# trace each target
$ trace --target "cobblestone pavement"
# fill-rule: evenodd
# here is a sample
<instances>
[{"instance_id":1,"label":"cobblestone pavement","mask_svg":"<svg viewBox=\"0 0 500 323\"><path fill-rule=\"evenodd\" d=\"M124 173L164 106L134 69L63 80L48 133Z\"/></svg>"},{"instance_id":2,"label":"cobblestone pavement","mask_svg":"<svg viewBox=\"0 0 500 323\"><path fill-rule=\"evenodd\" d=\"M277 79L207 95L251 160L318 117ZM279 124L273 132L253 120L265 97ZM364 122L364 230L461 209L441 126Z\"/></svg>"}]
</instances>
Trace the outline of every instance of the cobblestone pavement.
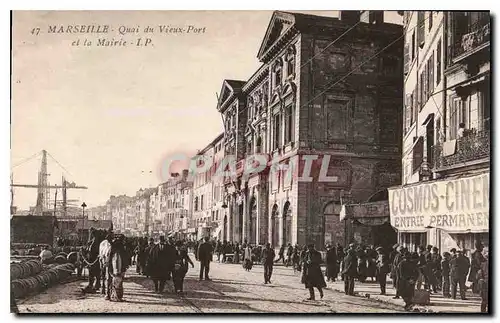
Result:
<instances>
[{"instance_id":1,"label":"cobblestone pavement","mask_svg":"<svg viewBox=\"0 0 500 323\"><path fill-rule=\"evenodd\" d=\"M393 313L402 311L401 307L364 298L347 296L332 289L326 289L324 299L320 300L317 294L317 301L304 301L309 293L300 282L300 274L294 274L292 269L275 265L271 285L263 285L263 266L255 265L251 272L246 272L239 264L220 264L214 261L211 265L211 281L198 281L199 263L195 263L195 267L189 269L184 286L184 297L177 296L172 291L172 283L168 281L166 291L163 295L154 294L152 280L135 274L135 268L131 268L127 274L124 284L124 303L105 301L100 294L83 294L80 289L85 286L85 282L79 281L53 287L43 293L24 300L18 303L20 313L274 313Z\"/></svg>"}]
</instances>

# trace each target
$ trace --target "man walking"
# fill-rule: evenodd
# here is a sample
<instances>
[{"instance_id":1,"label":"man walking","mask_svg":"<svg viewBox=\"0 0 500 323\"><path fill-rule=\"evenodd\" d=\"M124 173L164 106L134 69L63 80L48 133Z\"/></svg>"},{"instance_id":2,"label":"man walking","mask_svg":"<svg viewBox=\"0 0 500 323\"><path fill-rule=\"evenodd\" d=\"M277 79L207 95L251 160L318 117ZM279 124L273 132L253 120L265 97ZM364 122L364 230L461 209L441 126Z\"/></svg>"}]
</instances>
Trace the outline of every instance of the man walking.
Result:
<instances>
[{"instance_id":1,"label":"man walking","mask_svg":"<svg viewBox=\"0 0 500 323\"><path fill-rule=\"evenodd\" d=\"M167 273L172 270L169 265L168 252L167 247L164 236L160 236L159 243L153 246L150 250L150 254L148 258L149 268L150 268L148 273L151 277L154 283L155 288L155 292L163 293L164 289L167 278Z\"/></svg>"},{"instance_id":2,"label":"man walking","mask_svg":"<svg viewBox=\"0 0 500 323\"><path fill-rule=\"evenodd\" d=\"M270 283L271 283L271 279L273 268L273 263L275 256L275 250L270 247L270 243L267 243L264 249L263 248L261 259L262 257L262 262L264 266L264 276L265 284Z\"/></svg>"},{"instance_id":3,"label":"man walking","mask_svg":"<svg viewBox=\"0 0 500 323\"><path fill-rule=\"evenodd\" d=\"M276 263L280 261L281 259L285 265L285 260L284 255L285 251L285 247L286 246L282 245L279 250L278 256L280 257L276 260Z\"/></svg>"},{"instance_id":4,"label":"man walking","mask_svg":"<svg viewBox=\"0 0 500 323\"><path fill-rule=\"evenodd\" d=\"M197 254L199 256L197 257L200 263L200 268L199 281L203 280L203 275L205 279L206 280L211 280L209 277L209 270L210 262L212 261L213 253L213 246L209 241L209 237L205 237L203 243L199 246Z\"/></svg>"}]
</instances>

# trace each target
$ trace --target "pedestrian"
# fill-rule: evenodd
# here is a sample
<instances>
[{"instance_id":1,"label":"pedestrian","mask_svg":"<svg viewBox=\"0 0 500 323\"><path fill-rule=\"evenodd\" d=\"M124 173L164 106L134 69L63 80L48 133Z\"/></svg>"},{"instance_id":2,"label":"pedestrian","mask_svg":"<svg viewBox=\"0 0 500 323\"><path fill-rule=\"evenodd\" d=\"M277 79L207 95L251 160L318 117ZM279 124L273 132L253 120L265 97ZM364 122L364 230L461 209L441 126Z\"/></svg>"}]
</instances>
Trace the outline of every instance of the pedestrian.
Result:
<instances>
[{"instance_id":1,"label":"pedestrian","mask_svg":"<svg viewBox=\"0 0 500 323\"><path fill-rule=\"evenodd\" d=\"M265 247L262 251L262 253L261 257L264 268L264 276L265 284L271 283L271 279L273 268L273 264L275 256L275 250L271 248L270 243L266 243Z\"/></svg>"},{"instance_id":2,"label":"pedestrian","mask_svg":"<svg viewBox=\"0 0 500 323\"><path fill-rule=\"evenodd\" d=\"M344 278L344 290L346 295L354 296L354 291L355 279L358 275L358 269L357 262L358 262L354 248L354 244L351 244L349 249L347 250L347 254L344 258L343 263L342 273Z\"/></svg>"},{"instance_id":3,"label":"pedestrian","mask_svg":"<svg viewBox=\"0 0 500 323\"><path fill-rule=\"evenodd\" d=\"M450 262L451 254L448 252L444 252L443 255L443 259L441 263L442 275L442 287L443 297L448 298L452 297L451 296L450 291Z\"/></svg>"},{"instance_id":4,"label":"pedestrian","mask_svg":"<svg viewBox=\"0 0 500 323\"><path fill-rule=\"evenodd\" d=\"M291 265L292 264L293 248L291 244L292 243L289 243L287 248L286 255L286 259L285 266L287 267Z\"/></svg>"},{"instance_id":5,"label":"pedestrian","mask_svg":"<svg viewBox=\"0 0 500 323\"><path fill-rule=\"evenodd\" d=\"M174 257L174 266L172 274L173 278L174 288L176 293L183 293L183 284L185 276L188 271L188 265L191 264L192 268L194 268L194 264L188 255L187 251L183 247L183 243L179 241L176 243L176 247Z\"/></svg>"},{"instance_id":6,"label":"pedestrian","mask_svg":"<svg viewBox=\"0 0 500 323\"><path fill-rule=\"evenodd\" d=\"M424 289L428 288L427 284L428 280L426 277L427 268L426 253L425 249L423 246L419 246L418 249L418 258L417 265L419 272L419 276L417 280L416 285L417 290L421 289L422 284L424 284Z\"/></svg>"},{"instance_id":7,"label":"pedestrian","mask_svg":"<svg viewBox=\"0 0 500 323\"><path fill-rule=\"evenodd\" d=\"M150 256L151 252L155 246L154 239L155 238L150 238L149 240L149 244L144 248L143 253L144 255L141 259L140 263L142 275L143 275L149 278L150 277L150 273L149 271L151 267L150 263L151 261ZM146 240L144 241L147 241L147 237Z\"/></svg>"},{"instance_id":8,"label":"pedestrian","mask_svg":"<svg viewBox=\"0 0 500 323\"><path fill-rule=\"evenodd\" d=\"M442 258L437 247L433 247L431 252L430 263L430 267L429 265L430 270L429 274L430 278L430 282L433 292L435 293L442 288L441 284L442 280L442 267L441 269Z\"/></svg>"},{"instance_id":9,"label":"pedestrian","mask_svg":"<svg viewBox=\"0 0 500 323\"><path fill-rule=\"evenodd\" d=\"M384 252L382 247L378 247L377 246L376 251L378 254L376 261L376 265L377 279L379 283L381 292L380 295L386 295L386 285L387 275L390 271L389 266L389 262L387 257Z\"/></svg>"},{"instance_id":10,"label":"pedestrian","mask_svg":"<svg viewBox=\"0 0 500 323\"><path fill-rule=\"evenodd\" d=\"M300 255L299 246L296 244L293 249L292 259L292 263L294 271L294 273L299 272L300 272L301 268L300 267Z\"/></svg>"},{"instance_id":11,"label":"pedestrian","mask_svg":"<svg viewBox=\"0 0 500 323\"><path fill-rule=\"evenodd\" d=\"M167 271L166 278L168 281L171 280L174 266L174 260L176 252L176 249L175 242L172 236L171 235L168 239L168 243L166 245L166 249L167 249L166 253L167 265Z\"/></svg>"},{"instance_id":12,"label":"pedestrian","mask_svg":"<svg viewBox=\"0 0 500 323\"><path fill-rule=\"evenodd\" d=\"M198 259L200 263L200 267L199 280L203 280L203 276L206 280L212 280L209 278L210 262L212 261L213 255L213 248L211 243L209 243L209 237L205 237L203 243L199 246L197 254L198 254ZM225 254L224 257L225 259Z\"/></svg>"},{"instance_id":13,"label":"pedestrian","mask_svg":"<svg viewBox=\"0 0 500 323\"><path fill-rule=\"evenodd\" d=\"M124 293L123 285L123 281L126 269L125 253L124 246L123 236L118 236L113 242L111 246L111 253L110 257L111 261L112 284L110 294L110 301L122 302Z\"/></svg>"},{"instance_id":14,"label":"pedestrian","mask_svg":"<svg viewBox=\"0 0 500 323\"><path fill-rule=\"evenodd\" d=\"M364 250L363 250L361 246L359 246L356 253L357 259L357 264L358 280L363 283L366 281L368 268L367 267L367 263L366 254Z\"/></svg>"},{"instance_id":15,"label":"pedestrian","mask_svg":"<svg viewBox=\"0 0 500 323\"><path fill-rule=\"evenodd\" d=\"M274 262L279 262L281 259L284 264L285 262L284 254L285 252L285 247L286 246L282 245L279 250L278 254L279 258Z\"/></svg>"},{"instance_id":16,"label":"pedestrian","mask_svg":"<svg viewBox=\"0 0 500 323\"><path fill-rule=\"evenodd\" d=\"M327 281L330 281L335 282L337 275L337 268L336 270L337 264L337 257L335 248L333 248L329 243L326 248L327 249L326 256L326 266L327 264L326 271Z\"/></svg>"},{"instance_id":17,"label":"pedestrian","mask_svg":"<svg viewBox=\"0 0 500 323\"><path fill-rule=\"evenodd\" d=\"M396 295L392 298L394 299L398 299L400 298L398 286L398 279L397 270L400 263L403 259L402 254L403 249L404 251L404 247L399 245L396 247L396 251L391 267L391 275L390 275L393 281L393 287L396 291Z\"/></svg>"},{"instance_id":18,"label":"pedestrian","mask_svg":"<svg viewBox=\"0 0 500 323\"><path fill-rule=\"evenodd\" d=\"M472 292L477 295L480 291L478 287L477 280L477 273L481 267L481 263L486 260L482 253L484 247L481 242L477 241L475 245L476 250L472 253L471 258L471 266L468 281L472 283Z\"/></svg>"},{"instance_id":19,"label":"pedestrian","mask_svg":"<svg viewBox=\"0 0 500 323\"><path fill-rule=\"evenodd\" d=\"M239 264L240 260L240 254L241 252L239 243L236 243L234 247L234 259L233 263Z\"/></svg>"},{"instance_id":20,"label":"pedestrian","mask_svg":"<svg viewBox=\"0 0 500 323\"><path fill-rule=\"evenodd\" d=\"M398 279L397 287L398 289L398 293L403 299L405 303L404 309L408 311L413 303L413 298L415 290L415 283L419 276L419 271L416 263L417 260L413 261L410 253L404 248L401 253L402 255L402 260L399 264L397 268L396 272Z\"/></svg>"},{"instance_id":21,"label":"pedestrian","mask_svg":"<svg viewBox=\"0 0 500 323\"><path fill-rule=\"evenodd\" d=\"M253 264L252 249L250 245L251 244L247 244L244 249L243 260L243 267L246 271L250 271L252 268Z\"/></svg>"},{"instance_id":22,"label":"pedestrian","mask_svg":"<svg viewBox=\"0 0 500 323\"><path fill-rule=\"evenodd\" d=\"M306 300L315 300L315 295L314 288L318 289L321 299L324 297L323 288L327 287L321 268L322 258L320 252L316 250L314 244L309 244L304 259L303 265L302 282L309 291L310 296Z\"/></svg>"},{"instance_id":23,"label":"pedestrian","mask_svg":"<svg viewBox=\"0 0 500 323\"><path fill-rule=\"evenodd\" d=\"M462 250L457 250L457 256L450 261L451 290L452 299L456 299L457 289L458 284L460 288L460 296L462 300L466 300L466 287L465 283L467 278L467 275L469 271L470 265L469 258L465 257Z\"/></svg>"},{"instance_id":24,"label":"pedestrian","mask_svg":"<svg viewBox=\"0 0 500 323\"><path fill-rule=\"evenodd\" d=\"M480 292L481 298L481 312L484 313L489 312L488 288L489 279L489 265L488 252L482 250L484 254L483 256L484 260L480 263L480 268L477 273L476 280Z\"/></svg>"},{"instance_id":25,"label":"pedestrian","mask_svg":"<svg viewBox=\"0 0 500 323\"><path fill-rule=\"evenodd\" d=\"M164 236L160 236L159 243L155 245L150 249L150 253L148 259L148 273L151 277L154 283L155 292L160 293L164 291L165 284L167 279L167 274L171 269L169 265L168 252L167 247Z\"/></svg>"}]
</instances>

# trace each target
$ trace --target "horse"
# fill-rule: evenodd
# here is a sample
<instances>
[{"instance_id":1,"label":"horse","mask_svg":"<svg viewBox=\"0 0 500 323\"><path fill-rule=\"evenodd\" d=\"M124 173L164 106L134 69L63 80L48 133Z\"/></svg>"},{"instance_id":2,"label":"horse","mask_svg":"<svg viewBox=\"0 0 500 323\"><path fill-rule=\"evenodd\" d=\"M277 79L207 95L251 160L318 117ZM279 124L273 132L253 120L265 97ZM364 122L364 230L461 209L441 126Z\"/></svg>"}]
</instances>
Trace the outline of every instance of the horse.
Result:
<instances>
[{"instance_id":1,"label":"horse","mask_svg":"<svg viewBox=\"0 0 500 323\"><path fill-rule=\"evenodd\" d=\"M83 259L84 265L88 268L89 274L88 280L88 284L84 290L84 292L93 292L100 289L101 285L101 269L99 259L99 250L100 244L104 239L106 234L106 230L96 230L92 228L89 231L89 241L84 251Z\"/></svg>"},{"instance_id":2,"label":"horse","mask_svg":"<svg viewBox=\"0 0 500 323\"><path fill-rule=\"evenodd\" d=\"M111 254L111 241L112 237L109 233L104 240L99 244L99 262L101 282L101 294L107 294L106 292L109 287L110 281L110 277L106 277L108 272L106 269L108 268Z\"/></svg>"}]
</instances>

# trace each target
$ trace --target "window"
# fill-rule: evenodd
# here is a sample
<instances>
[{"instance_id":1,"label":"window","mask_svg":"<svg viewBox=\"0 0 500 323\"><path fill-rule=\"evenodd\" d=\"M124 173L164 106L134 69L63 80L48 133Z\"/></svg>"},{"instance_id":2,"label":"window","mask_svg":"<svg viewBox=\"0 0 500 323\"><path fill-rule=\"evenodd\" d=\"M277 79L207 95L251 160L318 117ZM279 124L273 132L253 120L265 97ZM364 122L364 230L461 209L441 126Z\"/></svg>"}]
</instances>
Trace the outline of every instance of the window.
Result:
<instances>
[{"instance_id":1,"label":"window","mask_svg":"<svg viewBox=\"0 0 500 323\"><path fill-rule=\"evenodd\" d=\"M194 211L198 211L198 197L195 197L194 204Z\"/></svg>"},{"instance_id":2,"label":"window","mask_svg":"<svg viewBox=\"0 0 500 323\"><path fill-rule=\"evenodd\" d=\"M442 49L441 48L442 44L441 43L441 39L440 39L437 44L436 57L436 86L440 84L441 78L441 60L442 52L441 54Z\"/></svg>"},{"instance_id":3,"label":"window","mask_svg":"<svg viewBox=\"0 0 500 323\"><path fill-rule=\"evenodd\" d=\"M434 52L432 52L428 62L428 89L429 87L428 95L429 97L433 95L434 87Z\"/></svg>"},{"instance_id":4,"label":"window","mask_svg":"<svg viewBox=\"0 0 500 323\"><path fill-rule=\"evenodd\" d=\"M465 103L461 98L456 98L451 102L450 119L450 140L452 140L457 139L459 124L465 121L464 119Z\"/></svg>"},{"instance_id":5,"label":"window","mask_svg":"<svg viewBox=\"0 0 500 323\"><path fill-rule=\"evenodd\" d=\"M261 153L262 151L261 152L262 148L262 140L260 136L257 138L256 145L256 153Z\"/></svg>"},{"instance_id":6,"label":"window","mask_svg":"<svg viewBox=\"0 0 500 323\"><path fill-rule=\"evenodd\" d=\"M433 11L430 11L429 13L429 17L428 21L429 25L428 24L429 28L429 31L431 31L433 24Z\"/></svg>"},{"instance_id":7,"label":"window","mask_svg":"<svg viewBox=\"0 0 500 323\"><path fill-rule=\"evenodd\" d=\"M204 202L203 204L204 199L204 195L201 195L200 206L200 210L203 210L204 208Z\"/></svg>"},{"instance_id":8,"label":"window","mask_svg":"<svg viewBox=\"0 0 500 323\"><path fill-rule=\"evenodd\" d=\"M286 113L286 121L285 128L286 126L285 133L285 143L288 143L293 141L294 137L294 117L292 104L285 109Z\"/></svg>"},{"instance_id":9,"label":"window","mask_svg":"<svg viewBox=\"0 0 500 323\"><path fill-rule=\"evenodd\" d=\"M425 11L420 11L418 12L417 21L417 40L418 46L423 47L423 46L425 43Z\"/></svg>"},{"instance_id":10,"label":"window","mask_svg":"<svg viewBox=\"0 0 500 323\"><path fill-rule=\"evenodd\" d=\"M280 114L276 114L274 117L273 132L274 137L273 144L273 149L277 149L280 147L281 139L281 133Z\"/></svg>"},{"instance_id":11,"label":"window","mask_svg":"<svg viewBox=\"0 0 500 323\"><path fill-rule=\"evenodd\" d=\"M276 61L274 68L274 82L273 87L277 87L277 86L281 85L282 79L282 66L283 64L280 58L278 61Z\"/></svg>"},{"instance_id":12,"label":"window","mask_svg":"<svg viewBox=\"0 0 500 323\"><path fill-rule=\"evenodd\" d=\"M290 58L287 63L287 75L289 76L293 74L294 74L295 70L295 60L294 58Z\"/></svg>"},{"instance_id":13,"label":"window","mask_svg":"<svg viewBox=\"0 0 500 323\"><path fill-rule=\"evenodd\" d=\"M411 56L411 60L413 61L416 57L416 47L415 30L412 35L412 39Z\"/></svg>"}]
</instances>

